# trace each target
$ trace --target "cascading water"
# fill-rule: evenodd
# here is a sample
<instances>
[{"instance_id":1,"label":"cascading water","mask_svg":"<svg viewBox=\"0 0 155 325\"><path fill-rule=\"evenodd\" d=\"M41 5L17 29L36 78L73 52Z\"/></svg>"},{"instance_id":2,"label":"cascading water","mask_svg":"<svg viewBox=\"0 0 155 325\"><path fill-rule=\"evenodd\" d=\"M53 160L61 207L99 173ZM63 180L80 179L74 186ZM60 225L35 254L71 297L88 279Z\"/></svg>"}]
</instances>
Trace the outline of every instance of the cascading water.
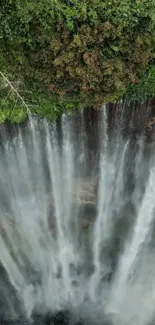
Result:
<instances>
[{"instance_id":1,"label":"cascading water","mask_svg":"<svg viewBox=\"0 0 155 325\"><path fill-rule=\"evenodd\" d=\"M131 136L123 135L123 117L117 120L115 127L110 131L107 110L105 106L99 113L99 121L94 123L93 129L96 133L95 138L88 130L90 126L84 119L83 113L72 115L63 115L59 124L51 125L46 121L41 121L36 118L31 118L26 126L17 128L10 139L5 128L1 131L0 164L0 288L3 297L0 306L1 319L17 319L22 316L28 320L32 320L35 315L55 314L61 311L68 311L71 318L70 322L77 322L81 320L94 324L150 325L155 315L155 265L154 261L155 247L154 237L155 229L155 154L153 150L147 150L144 140L144 135L139 136L137 140L133 140Z\"/></svg>"}]
</instances>

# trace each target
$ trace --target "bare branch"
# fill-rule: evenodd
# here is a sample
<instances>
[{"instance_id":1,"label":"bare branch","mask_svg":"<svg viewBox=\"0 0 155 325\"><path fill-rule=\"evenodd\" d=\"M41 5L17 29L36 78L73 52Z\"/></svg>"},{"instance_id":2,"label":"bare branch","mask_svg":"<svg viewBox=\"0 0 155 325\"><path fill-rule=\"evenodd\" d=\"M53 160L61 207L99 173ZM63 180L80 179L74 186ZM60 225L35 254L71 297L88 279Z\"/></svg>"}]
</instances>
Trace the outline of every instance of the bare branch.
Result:
<instances>
[{"instance_id":1,"label":"bare branch","mask_svg":"<svg viewBox=\"0 0 155 325\"><path fill-rule=\"evenodd\" d=\"M11 91L15 93L17 97L22 103L23 105L26 109L29 115L30 111L29 113L29 108L22 96L20 95L17 89L13 86L12 82L10 82L8 78L0 71L0 74L9 87L10 87Z\"/></svg>"}]
</instances>

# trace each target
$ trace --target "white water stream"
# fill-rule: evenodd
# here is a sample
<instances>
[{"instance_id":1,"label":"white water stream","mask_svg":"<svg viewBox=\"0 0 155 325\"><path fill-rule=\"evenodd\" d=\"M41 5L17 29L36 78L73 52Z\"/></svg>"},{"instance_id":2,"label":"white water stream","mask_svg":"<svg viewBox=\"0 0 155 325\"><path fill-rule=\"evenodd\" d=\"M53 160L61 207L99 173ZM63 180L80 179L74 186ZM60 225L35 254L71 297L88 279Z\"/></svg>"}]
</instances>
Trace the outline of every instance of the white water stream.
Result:
<instances>
[{"instance_id":1,"label":"white water stream","mask_svg":"<svg viewBox=\"0 0 155 325\"><path fill-rule=\"evenodd\" d=\"M145 155L143 136L134 145L129 137L123 139L120 124L117 134L112 135L108 133L108 122L106 108L104 108L101 115L98 143L99 147L99 160L93 165L90 160L88 142L83 114L79 115L80 132L77 132L71 116L63 115L61 121L61 134L57 130L56 124L52 126L45 122L31 118L27 127L19 129L13 139L8 138L4 131L1 135L3 144L0 150L0 262L5 271L17 298L21 302L23 312L29 319L34 312L42 314L48 312L54 313L61 310L68 310L78 319L82 318L94 324L135 325L149 325L155 316L155 212L155 158L154 151L149 155ZM11 311L12 318L18 317L14 296L6 294L6 300ZM0 290L8 293L8 285L1 275ZM86 212L85 207L94 209L93 221Z\"/></svg>"}]
</instances>

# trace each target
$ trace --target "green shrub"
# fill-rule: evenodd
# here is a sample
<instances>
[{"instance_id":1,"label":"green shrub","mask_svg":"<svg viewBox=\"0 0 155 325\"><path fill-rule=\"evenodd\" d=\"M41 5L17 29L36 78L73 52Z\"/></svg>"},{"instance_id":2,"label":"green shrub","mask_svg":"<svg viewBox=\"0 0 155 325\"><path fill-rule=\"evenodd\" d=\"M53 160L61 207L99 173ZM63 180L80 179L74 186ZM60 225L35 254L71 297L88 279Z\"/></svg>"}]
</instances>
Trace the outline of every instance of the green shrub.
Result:
<instances>
[{"instance_id":1,"label":"green shrub","mask_svg":"<svg viewBox=\"0 0 155 325\"><path fill-rule=\"evenodd\" d=\"M139 83L135 84L133 84L133 83L129 85L126 91L125 96L128 100L132 100L140 102L144 101L148 98L154 98L155 96L155 64L152 63L148 69L144 72Z\"/></svg>"},{"instance_id":2,"label":"green shrub","mask_svg":"<svg viewBox=\"0 0 155 325\"><path fill-rule=\"evenodd\" d=\"M143 72L154 57L155 49L155 0L87 0L83 1L75 0L27 0L1 0L0 21L0 67L2 71L25 83L27 89L36 88L48 98L55 96L56 104L47 103L47 107L43 102L38 109L41 115L44 110L49 117L52 113L55 117L67 105L83 106L92 105L97 107L110 100L117 100L125 91L128 85L139 82Z\"/></svg>"}]
</instances>

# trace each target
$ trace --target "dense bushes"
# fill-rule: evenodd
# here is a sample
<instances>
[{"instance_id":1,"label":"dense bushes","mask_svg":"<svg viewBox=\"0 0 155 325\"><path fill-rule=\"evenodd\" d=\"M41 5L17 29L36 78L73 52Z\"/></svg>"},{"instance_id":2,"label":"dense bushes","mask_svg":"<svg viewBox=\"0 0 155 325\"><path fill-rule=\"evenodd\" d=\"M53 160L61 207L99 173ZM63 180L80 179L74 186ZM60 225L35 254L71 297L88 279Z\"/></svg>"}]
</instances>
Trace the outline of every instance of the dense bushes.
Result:
<instances>
[{"instance_id":1,"label":"dense bushes","mask_svg":"<svg viewBox=\"0 0 155 325\"><path fill-rule=\"evenodd\" d=\"M97 107L104 102L116 100L123 94L130 83L138 83L143 72L155 55L155 0L87 0L83 1L75 0L26 0L1 0L0 21L0 69L15 80L20 80L28 88L38 89L42 92L49 102L55 98L54 104L50 105L49 112L55 104L56 111L60 112L62 107L70 107L82 105L86 106L91 104Z\"/></svg>"},{"instance_id":2,"label":"dense bushes","mask_svg":"<svg viewBox=\"0 0 155 325\"><path fill-rule=\"evenodd\" d=\"M140 102L144 101L148 98L155 98L155 65L153 61L148 68L143 72L140 82L136 84L132 83L129 85L126 91L125 95L127 99L131 101L132 100Z\"/></svg>"}]
</instances>

